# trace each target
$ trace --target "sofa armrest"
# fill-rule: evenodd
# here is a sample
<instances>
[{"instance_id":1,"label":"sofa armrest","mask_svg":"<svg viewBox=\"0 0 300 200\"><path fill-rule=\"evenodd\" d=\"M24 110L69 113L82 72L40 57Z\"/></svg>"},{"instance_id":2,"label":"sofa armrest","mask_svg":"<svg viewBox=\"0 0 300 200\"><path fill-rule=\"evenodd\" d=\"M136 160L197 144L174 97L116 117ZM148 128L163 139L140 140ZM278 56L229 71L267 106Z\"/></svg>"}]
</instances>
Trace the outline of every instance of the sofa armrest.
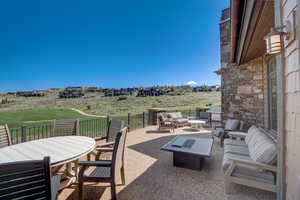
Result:
<instances>
[{"instance_id":1,"label":"sofa armrest","mask_svg":"<svg viewBox=\"0 0 300 200\"><path fill-rule=\"evenodd\" d=\"M253 161L246 160L240 159L232 159L233 163L233 164L237 165L239 164L248 165L259 168L265 170L271 171L276 173L277 171L277 167L275 166L262 163L260 163Z\"/></svg>"},{"instance_id":2,"label":"sofa armrest","mask_svg":"<svg viewBox=\"0 0 300 200\"><path fill-rule=\"evenodd\" d=\"M244 139L247 135L247 133L238 131L228 131L228 135L231 137L240 138Z\"/></svg>"},{"instance_id":3,"label":"sofa armrest","mask_svg":"<svg viewBox=\"0 0 300 200\"><path fill-rule=\"evenodd\" d=\"M213 127L216 128L214 129L220 128L224 129L224 126L220 125L217 125Z\"/></svg>"}]
</instances>

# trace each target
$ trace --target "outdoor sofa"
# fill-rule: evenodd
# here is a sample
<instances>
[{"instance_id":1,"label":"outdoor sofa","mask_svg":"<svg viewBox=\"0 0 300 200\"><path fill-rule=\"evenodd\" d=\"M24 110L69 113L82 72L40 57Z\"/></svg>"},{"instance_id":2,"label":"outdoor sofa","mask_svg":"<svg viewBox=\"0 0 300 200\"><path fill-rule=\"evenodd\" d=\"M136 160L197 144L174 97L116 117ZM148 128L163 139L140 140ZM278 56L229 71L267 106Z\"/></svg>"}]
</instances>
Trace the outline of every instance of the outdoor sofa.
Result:
<instances>
[{"instance_id":1,"label":"outdoor sofa","mask_svg":"<svg viewBox=\"0 0 300 200\"><path fill-rule=\"evenodd\" d=\"M176 127L175 123L172 119L168 118L167 114L165 113L159 113L157 118L158 124L158 129L159 131L167 129L167 130L174 132L175 127Z\"/></svg>"},{"instance_id":2,"label":"outdoor sofa","mask_svg":"<svg viewBox=\"0 0 300 200\"><path fill-rule=\"evenodd\" d=\"M169 121L173 121L175 125L176 128L185 126L186 125L187 125L189 119L187 118L185 118L183 117L181 112L171 112L173 113L169 113L168 112L167 117Z\"/></svg>"},{"instance_id":3,"label":"outdoor sofa","mask_svg":"<svg viewBox=\"0 0 300 200\"><path fill-rule=\"evenodd\" d=\"M246 134L243 133L239 135L244 135L244 140L230 139L232 138L225 139L224 144L224 152L222 165L222 169L225 175L226 193L230 193L230 187L231 183L234 183L256 188L274 192L276 191L276 179L277 143L276 138L272 137L269 132L261 128L255 126L251 126ZM239 132L234 132L236 138L238 133Z\"/></svg>"}]
</instances>

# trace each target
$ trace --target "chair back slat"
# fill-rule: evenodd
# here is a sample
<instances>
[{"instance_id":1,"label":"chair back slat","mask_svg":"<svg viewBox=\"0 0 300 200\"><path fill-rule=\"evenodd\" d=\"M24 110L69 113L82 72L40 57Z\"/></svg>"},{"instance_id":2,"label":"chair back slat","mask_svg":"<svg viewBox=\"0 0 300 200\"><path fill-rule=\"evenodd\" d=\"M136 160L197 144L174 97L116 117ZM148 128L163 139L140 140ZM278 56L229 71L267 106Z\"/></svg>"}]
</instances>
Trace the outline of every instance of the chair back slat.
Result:
<instances>
[{"instance_id":1,"label":"chair back slat","mask_svg":"<svg viewBox=\"0 0 300 200\"><path fill-rule=\"evenodd\" d=\"M111 142L116 140L115 139L119 131L120 132L122 130L123 126L124 126L123 121L119 120L110 120L109 123L107 134L107 142Z\"/></svg>"},{"instance_id":2,"label":"chair back slat","mask_svg":"<svg viewBox=\"0 0 300 200\"><path fill-rule=\"evenodd\" d=\"M11 139L9 130L7 125L0 125L0 148L7 147L5 146L10 146L11 144Z\"/></svg>"},{"instance_id":3,"label":"chair back slat","mask_svg":"<svg viewBox=\"0 0 300 200\"><path fill-rule=\"evenodd\" d=\"M67 119L65 120L54 120L53 123L53 136L64 136L77 135L78 133L79 120L77 119Z\"/></svg>"},{"instance_id":4,"label":"chair back slat","mask_svg":"<svg viewBox=\"0 0 300 200\"><path fill-rule=\"evenodd\" d=\"M36 199L51 199L51 182L50 161L50 157L45 157L44 160L22 161L0 164L0 199Z\"/></svg>"},{"instance_id":5,"label":"chair back slat","mask_svg":"<svg viewBox=\"0 0 300 200\"><path fill-rule=\"evenodd\" d=\"M115 142L114 147L112 158L112 170L114 170L113 175L114 177L116 172L119 172L124 163L124 152L126 139L128 130L127 131L127 127L125 127L117 134Z\"/></svg>"}]
</instances>

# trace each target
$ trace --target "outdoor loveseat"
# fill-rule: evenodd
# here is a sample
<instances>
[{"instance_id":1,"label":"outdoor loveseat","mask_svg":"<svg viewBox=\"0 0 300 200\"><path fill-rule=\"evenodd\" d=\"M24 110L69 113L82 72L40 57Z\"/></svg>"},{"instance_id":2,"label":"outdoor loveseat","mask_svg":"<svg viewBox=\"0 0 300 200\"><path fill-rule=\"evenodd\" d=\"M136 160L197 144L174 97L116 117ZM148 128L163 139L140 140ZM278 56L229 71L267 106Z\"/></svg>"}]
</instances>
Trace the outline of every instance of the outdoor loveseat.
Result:
<instances>
[{"instance_id":1,"label":"outdoor loveseat","mask_svg":"<svg viewBox=\"0 0 300 200\"><path fill-rule=\"evenodd\" d=\"M169 119L166 113L159 113L157 118L158 122L158 129L161 130L167 129L171 132L172 130L174 133L175 126L176 126L173 120L170 120L170 117Z\"/></svg>"},{"instance_id":2,"label":"outdoor loveseat","mask_svg":"<svg viewBox=\"0 0 300 200\"><path fill-rule=\"evenodd\" d=\"M224 153L222 167L225 176L226 192L229 193L231 183L235 183L265 190L275 192L276 188L276 169L277 151L276 144L277 142L275 138L270 135L267 131L252 125L246 134L245 133L233 132L234 137L236 138L240 137L245 139L225 139L224 144Z\"/></svg>"},{"instance_id":3,"label":"outdoor loveseat","mask_svg":"<svg viewBox=\"0 0 300 200\"><path fill-rule=\"evenodd\" d=\"M167 116L169 120L169 121L173 121L175 125L176 128L179 127L185 126L188 122L188 118L185 118L183 117L181 112L171 112L173 113L168 113Z\"/></svg>"}]
</instances>

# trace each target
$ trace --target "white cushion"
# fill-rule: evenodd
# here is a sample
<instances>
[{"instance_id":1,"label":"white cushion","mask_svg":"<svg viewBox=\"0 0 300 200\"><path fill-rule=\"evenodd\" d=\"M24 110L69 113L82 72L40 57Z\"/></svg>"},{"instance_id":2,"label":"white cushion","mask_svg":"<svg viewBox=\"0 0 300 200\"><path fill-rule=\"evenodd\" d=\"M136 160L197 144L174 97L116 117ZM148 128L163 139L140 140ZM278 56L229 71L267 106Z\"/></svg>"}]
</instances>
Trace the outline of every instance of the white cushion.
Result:
<instances>
[{"instance_id":1,"label":"white cushion","mask_svg":"<svg viewBox=\"0 0 300 200\"><path fill-rule=\"evenodd\" d=\"M181 112L174 112L172 113L168 113L168 117L173 119L177 119L182 118L182 116Z\"/></svg>"},{"instance_id":2,"label":"white cushion","mask_svg":"<svg viewBox=\"0 0 300 200\"><path fill-rule=\"evenodd\" d=\"M242 155L249 156L249 150L247 146L230 145L229 145L224 145L224 153L229 153L238 154Z\"/></svg>"},{"instance_id":3,"label":"white cushion","mask_svg":"<svg viewBox=\"0 0 300 200\"><path fill-rule=\"evenodd\" d=\"M248 146L249 144L250 143L255 141L251 141L256 139L256 135L260 133L259 127L258 129L255 125L254 125L250 127L248 131L246 138L245 136L245 141Z\"/></svg>"},{"instance_id":4,"label":"white cushion","mask_svg":"<svg viewBox=\"0 0 300 200\"><path fill-rule=\"evenodd\" d=\"M225 139L224 142L224 146L229 145L244 146L248 148L248 146L244 141L233 139Z\"/></svg>"},{"instance_id":5,"label":"white cushion","mask_svg":"<svg viewBox=\"0 0 300 200\"><path fill-rule=\"evenodd\" d=\"M228 135L231 137L245 138L247 135L247 133L243 132L235 131L231 131L227 133L229 134Z\"/></svg>"},{"instance_id":6,"label":"white cushion","mask_svg":"<svg viewBox=\"0 0 300 200\"><path fill-rule=\"evenodd\" d=\"M239 127L240 121L236 119L228 119L226 122L225 126L225 130L237 130Z\"/></svg>"},{"instance_id":7,"label":"white cushion","mask_svg":"<svg viewBox=\"0 0 300 200\"><path fill-rule=\"evenodd\" d=\"M257 162L268 164L274 164L275 159L276 161L277 153L277 149L276 145L268 136L261 132L258 134L256 134L256 141L253 143L248 144L250 158Z\"/></svg>"}]
</instances>

